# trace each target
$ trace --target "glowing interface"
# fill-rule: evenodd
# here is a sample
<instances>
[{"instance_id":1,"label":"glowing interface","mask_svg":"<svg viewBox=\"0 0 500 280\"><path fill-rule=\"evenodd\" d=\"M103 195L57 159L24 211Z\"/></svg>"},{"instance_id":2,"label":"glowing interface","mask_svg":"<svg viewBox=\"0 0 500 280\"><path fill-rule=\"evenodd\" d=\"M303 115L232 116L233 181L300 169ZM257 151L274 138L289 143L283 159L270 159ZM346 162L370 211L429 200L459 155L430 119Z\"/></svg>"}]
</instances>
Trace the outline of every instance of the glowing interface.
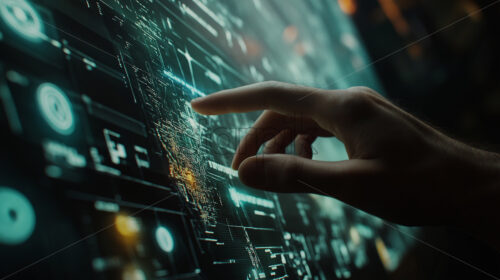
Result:
<instances>
[{"instance_id":1,"label":"glowing interface","mask_svg":"<svg viewBox=\"0 0 500 280\"><path fill-rule=\"evenodd\" d=\"M35 227L35 213L31 204L27 198L18 191L11 188L0 187L0 243L11 245L16 245L25 242L31 235Z\"/></svg>"},{"instance_id":2,"label":"glowing interface","mask_svg":"<svg viewBox=\"0 0 500 280\"><path fill-rule=\"evenodd\" d=\"M162 250L168 253L172 252L174 249L174 241L172 236L169 230L164 227L161 226L157 228L155 236L158 244Z\"/></svg>"},{"instance_id":3,"label":"glowing interface","mask_svg":"<svg viewBox=\"0 0 500 280\"><path fill-rule=\"evenodd\" d=\"M23 0L0 0L0 14L3 20L8 24L11 29L19 35L29 40L33 41L37 41L41 39L43 34L43 26L42 21L40 17L34 8L31 3Z\"/></svg>"},{"instance_id":4,"label":"glowing interface","mask_svg":"<svg viewBox=\"0 0 500 280\"><path fill-rule=\"evenodd\" d=\"M302 194L283 195L253 190L242 185L235 170L230 169L231 160L239 141L251 127L258 113L206 117L193 113L189 100L220 90L266 80L277 80L324 88L343 88L360 84L382 90L374 73L367 66L370 62L349 16L357 8L343 1L263 0L84 0L80 1L0 0L0 126L3 144L0 148L0 186L0 202L0 279L9 274L14 279L314 279L383 279L398 267L413 241L378 219L331 198ZM318 139L314 145L314 157L319 160L344 160L347 155L341 143L333 139Z\"/></svg>"},{"instance_id":5,"label":"glowing interface","mask_svg":"<svg viewBox=\"0 0 500 280\"><path fill-rule=\"evenodd\" d=\"M37 97L40 109L43 116L52 129L59 133L66 135L71 134L74 128L74 119L70 101L58 87L49 83L45 83L40 85L37 91Z\"/></svg>"}]
</instances>

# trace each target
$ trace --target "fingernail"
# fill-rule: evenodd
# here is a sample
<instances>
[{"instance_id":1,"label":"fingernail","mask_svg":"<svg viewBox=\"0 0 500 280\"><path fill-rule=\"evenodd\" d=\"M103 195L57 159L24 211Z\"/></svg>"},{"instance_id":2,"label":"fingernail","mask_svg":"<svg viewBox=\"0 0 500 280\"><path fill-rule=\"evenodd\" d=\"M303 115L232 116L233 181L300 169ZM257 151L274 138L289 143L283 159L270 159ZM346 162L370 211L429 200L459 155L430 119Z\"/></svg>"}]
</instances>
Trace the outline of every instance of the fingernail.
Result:
<instances>
[{"instance_id":1,"label":"fingernail","mask_svg":"<svg viewBox=\"0 0 500 280\"><path fill-rule=\"evenodd\" d=\"M191 104L195 103L201 100L202 98L203 97L199 97L191 100Z\"/></svg>"}]
</instances>

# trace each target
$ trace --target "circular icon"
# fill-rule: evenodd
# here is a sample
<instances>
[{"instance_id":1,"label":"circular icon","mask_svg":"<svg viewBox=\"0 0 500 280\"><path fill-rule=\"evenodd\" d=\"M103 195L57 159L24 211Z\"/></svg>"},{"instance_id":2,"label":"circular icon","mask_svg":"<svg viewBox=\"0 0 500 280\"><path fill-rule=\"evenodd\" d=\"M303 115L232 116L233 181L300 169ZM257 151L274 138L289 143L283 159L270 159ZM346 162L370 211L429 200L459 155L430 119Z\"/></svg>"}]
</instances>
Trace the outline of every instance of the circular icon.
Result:
<instances>
[{"instance_id":1,"label":"circular icon","mask_svg":"<svg viewBox=\"0 0 500 280\"><path fill-rule=\"evenodd\" d=\"M33 233L35 226L35 212L30 202L23 194L16 190L4 187L0 187L0 243L11 245L17 245L26 241Z\"/></svg>"},{"instance_id":2,"label":"circular icon","mask_svg":"<svg viewBox=\"0 0 500 280\"><path fill-rule=\"evenodd\" d=\"M171 233L165 227L161 226L157 228L156 233L156 240L160 248L164 251L168 253L172 252L174 248L174 241Z\"/></svg>"},{"instance_id":3,"label":"circular icon","mask_svg":"<svg viewBox=\"0 0 500 280\"><path fill-rule=\"evenodd\" d=\"M45 83L40 85L37 92L38 103L43 116L51 128L60 134L67 135L71 134L74 130L74 122L73 113L70 101L63 91L56 86L50 83Z\"/></svg>"},{"instance_id":4,"label":"circular icon","mask_svg":"<svg viewBox=\"0 0 500 280\"><path fill-rule=\"evenodd\" d=\"M36 11L31 4L24 0L0 0L0 14L6 24L14 31L19 35L29 40L34 41L38 41L42 39L43 31L43 27L42 22L40 17Z\"/></svg>"}]
</instances>

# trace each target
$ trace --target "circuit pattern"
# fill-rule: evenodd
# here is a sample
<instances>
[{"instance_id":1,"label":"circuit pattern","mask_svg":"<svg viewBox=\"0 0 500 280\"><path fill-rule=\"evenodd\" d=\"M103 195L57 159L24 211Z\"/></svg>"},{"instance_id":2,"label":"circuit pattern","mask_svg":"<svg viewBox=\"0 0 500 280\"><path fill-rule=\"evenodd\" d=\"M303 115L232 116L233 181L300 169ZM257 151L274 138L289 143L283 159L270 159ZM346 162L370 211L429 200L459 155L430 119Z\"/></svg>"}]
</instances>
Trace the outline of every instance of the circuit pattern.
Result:
<instances>
[{"instance_id":1,"label":"circuit pattern","mask_svg":"<svg viewBox=\"0 0 500 280\"><path fill-rule=\"evenodd\" d=\"M266 80L278 80L317 87L344 88L362 83L381 90L375 75L367 66L370 62L347 15L343 14L336 1L266 0L237 1L223 0L82 0L76 1L0 0L0 122L6 143L1 149L0 196L0 276L9 275L14 278L131 279L340 279L385 276L396 267L412 243L379 219L351 208L331 198L306 195L281 195L261 192L244 187L229 165L239 140L250 128L257 114L206 117L195 114L189 104L191 99L223 89ZM333 140L323 140L315 144L316 158L338 160L346 158L342 144ZM20 268L76 241L78 244L31 268L18 272Z\"/></svg>"}]
</instances>

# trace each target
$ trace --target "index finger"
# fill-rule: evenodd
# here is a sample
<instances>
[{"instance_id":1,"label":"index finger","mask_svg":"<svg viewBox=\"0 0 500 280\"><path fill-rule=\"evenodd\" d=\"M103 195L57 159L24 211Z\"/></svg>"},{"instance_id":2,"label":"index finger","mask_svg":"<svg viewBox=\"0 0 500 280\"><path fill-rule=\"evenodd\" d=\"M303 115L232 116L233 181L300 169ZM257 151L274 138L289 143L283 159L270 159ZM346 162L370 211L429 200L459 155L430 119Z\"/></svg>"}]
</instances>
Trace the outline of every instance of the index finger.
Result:
<instances>
[{"instance_id":1,"label":"index finger","mask_svg":"<svg viewBox=\"0 0 500 280\"><path fill-rule=\"evenodd\" d=\"M324 100L327 90L306 87L277 82L264 82L218 92L205 97L196 99L191 102L193 109L199 113L207 115L215 115L231 113L241 113L268 109L286 115L310 115L315 114L318 106Z\"/></svg>"}]
</instances>

